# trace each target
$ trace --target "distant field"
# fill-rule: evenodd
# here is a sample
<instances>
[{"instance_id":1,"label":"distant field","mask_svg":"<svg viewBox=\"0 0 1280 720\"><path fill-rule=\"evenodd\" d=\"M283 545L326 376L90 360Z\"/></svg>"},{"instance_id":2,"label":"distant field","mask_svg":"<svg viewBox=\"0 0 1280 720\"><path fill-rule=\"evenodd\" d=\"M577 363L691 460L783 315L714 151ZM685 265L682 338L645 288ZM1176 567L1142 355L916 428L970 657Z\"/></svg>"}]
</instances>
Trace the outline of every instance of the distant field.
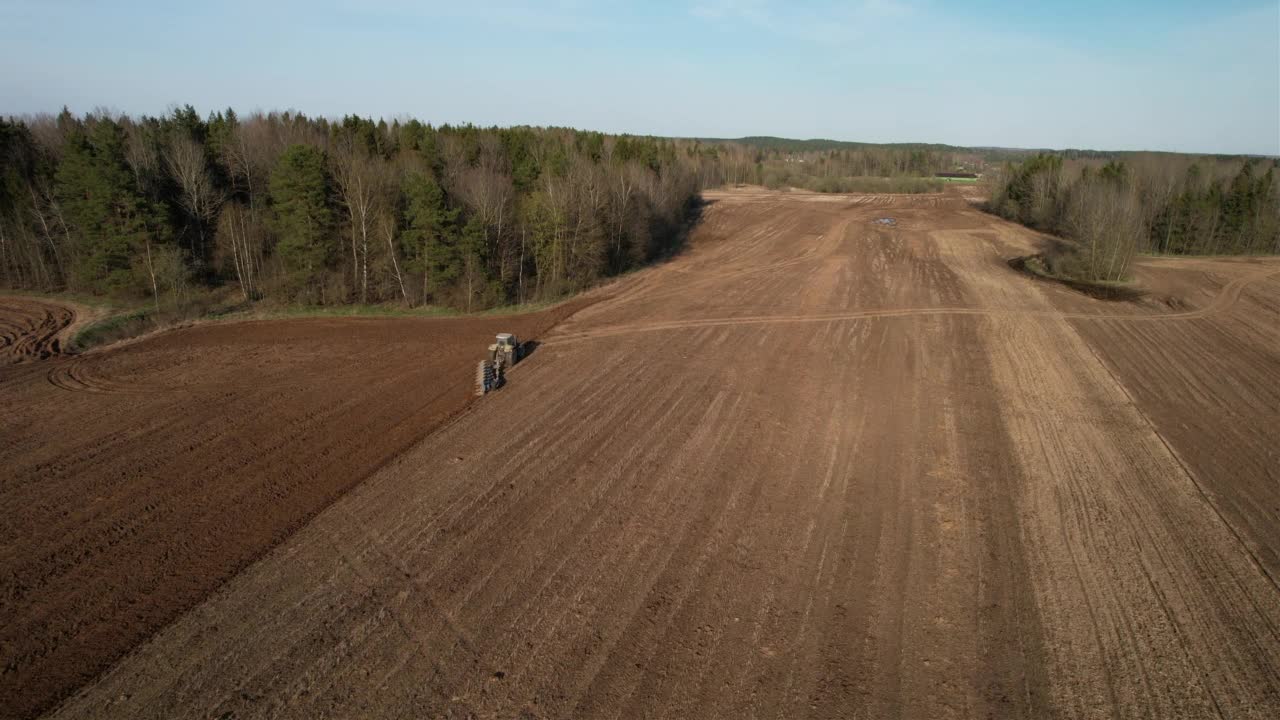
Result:
<instances>
[{"instance_id":1,"label":"distant field","mask_svg":"<svg viewBox=\"0 0 1280 720\"><path fill-rule=\"evenodd\" d=\"M819 192L832 193L876 193L899 194L919 194L941 192L942 185L938 178L924 177L898 177L851 176L847 177L832 177L797 179L794 185Z\"/></svg>"}]
</instances>

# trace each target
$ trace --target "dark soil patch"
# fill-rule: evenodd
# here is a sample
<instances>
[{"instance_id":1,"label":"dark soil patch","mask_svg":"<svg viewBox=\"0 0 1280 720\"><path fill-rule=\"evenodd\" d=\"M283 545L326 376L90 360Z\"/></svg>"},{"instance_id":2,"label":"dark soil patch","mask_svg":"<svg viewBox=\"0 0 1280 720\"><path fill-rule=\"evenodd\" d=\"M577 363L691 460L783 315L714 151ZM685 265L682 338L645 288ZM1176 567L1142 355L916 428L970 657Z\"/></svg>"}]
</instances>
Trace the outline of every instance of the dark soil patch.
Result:
<instances>
[{"instance_id":1,"label":"dark soil patch","mask_svg":"<svg viewBox=\"0 0 1280 720\"><path fill-rule=\"evenodd\" d=\"M0 717L32 717L42 713L213 592L383 465L453 418L473 400L473 368L497 332L511 332L531 342L592 300L578 299L536 314L459 318L317 318L218 323L171 331L99 353L0 367L0 438L0 613ZM5 326L33 327L40 337L50 334L18 312Z\"/></svg>"}]
</instances>

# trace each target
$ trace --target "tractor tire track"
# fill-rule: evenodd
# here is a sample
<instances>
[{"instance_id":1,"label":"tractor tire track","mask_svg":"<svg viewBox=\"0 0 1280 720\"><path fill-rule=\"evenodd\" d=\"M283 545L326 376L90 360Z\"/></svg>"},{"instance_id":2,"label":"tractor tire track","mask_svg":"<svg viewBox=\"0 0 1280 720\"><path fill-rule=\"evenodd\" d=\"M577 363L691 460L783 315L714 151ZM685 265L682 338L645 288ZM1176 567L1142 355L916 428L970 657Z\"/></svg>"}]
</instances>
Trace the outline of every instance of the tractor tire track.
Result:
<instances>
[{"instance_id":1,"label":"tractor tire track","mask_svg":"<svg viewBox=\"0 0 1280 720\"><path fill-rule=\"evenodd\" d=\"M62 354L65 350L66 339L64 331L77 320L75 309L55 303L16 297L0 297L0 362L21 363L42 360Z\"/></svg>"}]
</instances>

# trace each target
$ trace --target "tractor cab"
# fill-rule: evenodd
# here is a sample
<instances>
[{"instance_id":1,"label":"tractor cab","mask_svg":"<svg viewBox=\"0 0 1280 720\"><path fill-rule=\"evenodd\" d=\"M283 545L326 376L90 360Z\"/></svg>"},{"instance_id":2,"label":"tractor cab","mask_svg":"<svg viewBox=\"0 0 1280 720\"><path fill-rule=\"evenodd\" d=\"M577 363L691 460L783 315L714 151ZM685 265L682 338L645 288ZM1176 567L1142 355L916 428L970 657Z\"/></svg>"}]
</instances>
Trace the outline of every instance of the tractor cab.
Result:
<instances>
[{"instance_id":1,"label":"tractor cab","mask_svg":"<svg viewBox=\"0 0 1280 720\"><path fill-rule=\"evenodd\" d=\"M499 387L505 382L505 372L522 358L522 347L513 333L499 333L496 337L496 342L488 347L489 354L488 359L481 361L477 371L477 395L483 395L490 391Z\"/></svg>"},{"instance_id":2,"label":"tractor cab","mask_svg":"<svg viewBox=\"0 0 1280 720\"><path fill-rule=\"evenodd\" d=\"M503 366L510 367L521 359L521 345L514 335L510 333L499 333L496 337L496 342L489 347L490 359L497 363L501 357Z\"/></svg>"}]
</instances>

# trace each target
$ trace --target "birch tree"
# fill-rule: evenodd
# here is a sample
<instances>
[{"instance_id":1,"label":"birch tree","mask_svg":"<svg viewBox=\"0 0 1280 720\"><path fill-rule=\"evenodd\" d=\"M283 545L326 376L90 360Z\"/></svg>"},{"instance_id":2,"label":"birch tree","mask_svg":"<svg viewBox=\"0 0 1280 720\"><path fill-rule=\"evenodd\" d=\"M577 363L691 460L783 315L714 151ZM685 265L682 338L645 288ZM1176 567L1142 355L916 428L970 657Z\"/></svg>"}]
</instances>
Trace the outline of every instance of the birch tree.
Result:
<instances>
[{"instance_id":1,"label":"birch tree","mask_svg":"<svg viewBox=\"0 0 1280 720\"><path fill-rule=\"evenodd\" d=\"M224 197L223 193L215 184L207 163L204 147L189 135L181 132L175 132L164 149L164 163L180 189L180 203L196 231L196 243L192 246L197 262L202 262L206 254L206 225L215 217Z\"/></svg>"},{"instance_id":2,"label":"birch tree","mask_svg":"<svg viewBox=\"0 0 1280 720\"><path fill-rule=\"evenodd\" d=\"M354 284L359 288L360 303L368 303L370 243L374 230L375 217L383 200L386 174L380 166L383 161L374 157L350 135L344 135L334 152L333 173L334 182L349 221L351 236L352 272Z\"/></svg>"}]
</instances>

